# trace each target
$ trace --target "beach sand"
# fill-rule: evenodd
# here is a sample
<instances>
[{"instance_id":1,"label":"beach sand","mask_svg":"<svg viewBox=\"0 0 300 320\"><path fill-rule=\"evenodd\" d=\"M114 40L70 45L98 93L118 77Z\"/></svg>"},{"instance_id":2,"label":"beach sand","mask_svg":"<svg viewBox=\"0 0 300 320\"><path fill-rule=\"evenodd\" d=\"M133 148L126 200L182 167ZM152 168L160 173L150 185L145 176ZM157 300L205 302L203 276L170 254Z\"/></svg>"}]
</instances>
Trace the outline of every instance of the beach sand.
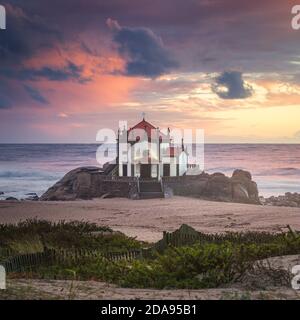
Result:
<instances>
[{"instance_id":1,"label":"beach sand","mask_svg":"<svg viewBox=\"0 0 300 320\"><path fill-rule=\"evenodd\" d=\"M221 300L244 299L250 299L254 300L261 299L268 300L272 299L288 300L293 299L300 300L300 291L297 291L288 286L278 286L274 287L274 284L269 284L262 278L257 278L257 287L249 286L250 283L245 282L221 288L191 290L185 289L172 290L162 289L164 290L129 288L121 288L116 285L97 281L82 281L35 279L9 279L7 285L8 292L4 291L0 292L0 300L5 299L60 299L99 300L114 299L112 300L132 299L183 300L189 299L206 300ZM292 266L299 264L300 258L298 255L275 257L268 259L268 264L277 269L291 270Z\"/></svg>"},{"instance_id":2,"label":"beach sand","mask_svg":"<svg viewBox=\"0 0 300 320\"><path fill-rule=\"evenodd\" d=\"M45 280L24 279L12 279L8 281L8 292L0 293L0 300L13 299L47 300L50 299L94 300L136 300L134 299L143 300L199 300L265 300L300 300L300 292L287 287L271 287L266 289L256 290L251 290L235 288L222 288L210 289L188 290L189 289L169 290L139 289L121 288L115 285L102 282L90 281ZM26 296L24 298L24 292L26 292Z\"/></svg>"},{"instance_id":3,"label":"beach sand","mask_svg":"<svg viewBox=\"0 0 300 320\"><path fill-rule=\"evenodd\" d=\"M175 197L167 199L131 200L123 198L105 199L97 199L88 201L58 202L12 202L4 201L0 202L0 223L16 222L35 217L52 221L65 220L84 220L111 227L137 239L152 242L162 239L162 231L173 231L185 223L199 231L211 233L233 231L244 231L248 230L278 232L285 229L288 224L295 230L300 230L300 208L265 206L207 201L193 198L181 197Z\"/></svg>"},{"instance_id":4,"label":"beach sand","mask_svg":"<svg viewBox=\"0 0 300 320\"><path fill-rule=\"evenodd\" d=\"M200 231L210 233L232 231L244 231L249 230L279 232L286 229L288 223L294 230L300 230L300 208L277 207L206 201L198 199L182 197L174 197L169 199L131 200L122 198L112 199L97 199L89 201L57 202L12 202L4 201L0 202L0 223L16 222L29 218L39 218L53 221L64 220L84 220L107 226L141 240L152 242L162 239L162 231L173 231L185 223ZM0 295L0 299L122 299L264 299L299 299L299 292L287 287L268 287L261 289L251 289L240 287L233 287L197 290L162 290L121 288L115 285L101 282L89 281L48 280L26 279L9 279L7 291ZM299 263L299 256L287 256L283 257L271 258L276 265L289 269L294 265Z\"/></svg>"}]
</instances>

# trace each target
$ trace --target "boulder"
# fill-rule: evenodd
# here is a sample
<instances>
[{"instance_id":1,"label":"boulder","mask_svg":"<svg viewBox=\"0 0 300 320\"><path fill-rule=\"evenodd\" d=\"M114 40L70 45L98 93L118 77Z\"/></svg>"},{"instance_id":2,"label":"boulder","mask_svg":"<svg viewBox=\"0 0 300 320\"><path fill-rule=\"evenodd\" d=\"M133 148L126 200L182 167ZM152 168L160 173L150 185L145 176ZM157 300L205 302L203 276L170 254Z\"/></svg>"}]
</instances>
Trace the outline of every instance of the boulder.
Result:
<instances>
[{"instance_id":1,"label":"boulder","mask_svg":"<svg viewBox=\"0 0 300 320\"><path fill-rule=\"evenodd\" d=\"M233 172L232 177L233 179L244 180L250 180L250 181L252 180L252 176L250 172L239 169L237 169Z\"/></svg>"},{"instance_id":2,"label":"boulder","mask_svg":"<svg viewBox=\"0 0 300 320\"><path fill-rule=\"evenodd\" d=\"M29 193L25 195L28 196L24 199L27 201L38 201L39 199L38 195L35 193Z\"/></svg>"},{"instance_id":3,"label":"boulder","mask_svg":"<svg viewBox=\"0 0 300 320\"><path fill-rule=\"evenodd\" d=\"M0 191L0 195L4 195L4 192Z\"/></svg>"},{"instance_id":4,"label":"boulder","mask_svg":"<svg viewBox=\"0 0 300 320\"><path fill-rule=\"evenodd\" d=\"M210 176L201 194L201 196L208 198L224 201L232 201L232 187L230 182L230 178L226 177L224 174L220 173L215 173Z\"/></svg>"},{"instance_id":5,"label":"boulder","mask_svg":"<svg viewBox=\"0 0 300 320\"><path fill-rule=\"evenodd\" d=\"M258 195L257 184L253 181L250 173L242 170L235 170L232 177L228 177L221 173L208 174L204 173L192 176L187 175L179 177L164 177L163 181L165 197L170 197L174 195L190 196L220 201L248 203L260 203ZM127 197L133 199L139 199L136 181L127 180L111 179L109 175L104 171L97 167L83 167L73 170L68 173L58 182L40 197L40 201L69 201L79 199L83 199L121 197Z\"/></svg>"},{"instance_id":6,"label":"boulder","mask_svg":"<svg viewBox=\"0 0 300 320\"><path fill-rule=\"evenodd\" d=\"M261 203L264 205L292 207L300 207L300 194L298 193L294 193L288 192L284 194L286 195L273 196L266 198L264 198L260 199Z\"/></svg>"},{"instance_id":7,"label":"boulder","mask_svg":"<svg viewBox=\"0 0 300 320\"><path fill-rule=\"evenodd\" d=\"M233 199L237 199L235 200L249 198L249 194L247 189L242 184L238 183L233 185Z\"/></svg>"},{"instance_id":8,"label":"boulder","mask_svg":"<svg viewBox=\"0 0 300 320\"><path fill-rule=\"evenodd\" d=\"M188 175L184 177L172 177L164 178L164 188L172 189L175 195L188 196L192 196L212 200L231 202L233 202L260 204L257 185L252 179L251 173L243 170L235 170L232 175L232 177L227 177L222 173L218 172L211 174L203 173L199 175Z\"/></svg>"},{"instance_id":9,"label":"boulder","mask_svg":"<svg viewBox=\"0 0 300 320\"><path fill-rule=\"evenodd\" d=\"M20 201L16 198L12 197L8 197L4 200L9 201Z\"/></svg>"},{"instance_id":10,"label":"boulder","mask_svg":"<svg viewBox=\"0 0 300 320\"><path fill-rule=\"evenodd\" d=\"M232 188L232 195L233 201L242 202L256 203L260 203L259 198L257 185L252 179L251 173L250 172L238 169L234 171L231 178Z\"/></svg>"},{"instance_id":11,"label":"boulder","mask_svg":"<svg viewBox=\"0 0 300 320\"><path fill-rule=\"evenodd\" d=\"M89 199L101 196L102 194L101 184L102 176L103 171L97 167L82 167L73 170L68 173L58 182L41 196L40 199L42 201L69 201L79 199Z\"/></svg>"}]
</instances>

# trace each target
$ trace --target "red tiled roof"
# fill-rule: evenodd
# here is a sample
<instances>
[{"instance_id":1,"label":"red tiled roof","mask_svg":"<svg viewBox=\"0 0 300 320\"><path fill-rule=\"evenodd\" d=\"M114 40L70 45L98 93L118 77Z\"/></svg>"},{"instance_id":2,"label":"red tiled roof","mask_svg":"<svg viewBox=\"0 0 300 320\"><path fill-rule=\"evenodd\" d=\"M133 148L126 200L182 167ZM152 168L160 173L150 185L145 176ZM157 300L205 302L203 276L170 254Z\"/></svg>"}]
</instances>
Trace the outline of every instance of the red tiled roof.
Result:
<instances>
[{"instance_id":1,"label":"red tiled roof","mask_svg":"<svg viewBox=\"0 0 300 320\"><path fill-rule=\"evenodd\" d=\"M147 134L148 138L151 138L151 132L153 135L152 131L158 129L150 123L143 119L143 120L139 122L139 123L132 127L128 130L128 134L135 129L139 129L144 130ZM166 137L166 135L159 131L160 140L161 139ZM138 137L137 135L137 140L140 140L141 137Z\"/></svg>"},{"instance_id":2,"label":"red tiled roof","mask_svg":"<svg viewBox=\"0 0 300 320\"><path fill-rule=\"evenodd\" d=\"M128 130L128 133L135 129L140 129L145 130L149 138L151 135L151 130L155 130L156 128L151 124L145 120L143 118L143 120Z\"/></svg>"}]
</instances>

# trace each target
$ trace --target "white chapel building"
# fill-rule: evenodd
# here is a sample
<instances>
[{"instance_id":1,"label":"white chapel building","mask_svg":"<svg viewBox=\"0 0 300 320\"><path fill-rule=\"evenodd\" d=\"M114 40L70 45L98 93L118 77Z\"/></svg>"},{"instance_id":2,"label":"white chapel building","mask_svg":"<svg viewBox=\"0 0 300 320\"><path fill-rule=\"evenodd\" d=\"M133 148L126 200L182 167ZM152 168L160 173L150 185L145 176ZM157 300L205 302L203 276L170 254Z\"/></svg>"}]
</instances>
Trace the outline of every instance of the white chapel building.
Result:
<instances>
[{"instance_id":1,"label":"white chapel building","mask_svg":"<svg viewBox=\"0 0 300 320\"><path fill-rule=\"evenodd\" d=\"M170 130L165 134L158 128L154 126L143 118L144 119L128 130L124 129L118 131L117 150L118 175L121 177L138 177L142 179L155 179L159 180L163 177L171 177L182 176L186 174L188 169L188 154L185 148L183 138L180 144L175 146L170 135ZM128 146L130 147L128 151Z\"/></svg>"}]
</instances>

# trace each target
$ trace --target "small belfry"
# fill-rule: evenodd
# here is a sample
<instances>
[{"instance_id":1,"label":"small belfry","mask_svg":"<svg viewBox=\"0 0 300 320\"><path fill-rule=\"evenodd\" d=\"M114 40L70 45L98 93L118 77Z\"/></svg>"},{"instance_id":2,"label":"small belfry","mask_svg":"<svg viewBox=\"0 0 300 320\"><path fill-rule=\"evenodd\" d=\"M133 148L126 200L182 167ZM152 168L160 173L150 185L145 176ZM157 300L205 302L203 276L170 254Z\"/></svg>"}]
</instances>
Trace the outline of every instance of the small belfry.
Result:
<instances>
[{"instance_id":1,"label":"small belfry","mask_svg":"<svg viewBox=\"0 0 300 320\"><path fill-rule=\"evenodd\" d=\"M182 138L180 143L175 145L170 134L170 129L165 133L146 120L146 115L143 111L141 121L127 130L125 127L118 130L117 148L118 152L117 156L118 170L119 177L138 177L142 179L155 179L159 180L163 177L173 177L185 175L188 169L188 154L184 145L184 141Z\"/></svg>"}]
</instances>

